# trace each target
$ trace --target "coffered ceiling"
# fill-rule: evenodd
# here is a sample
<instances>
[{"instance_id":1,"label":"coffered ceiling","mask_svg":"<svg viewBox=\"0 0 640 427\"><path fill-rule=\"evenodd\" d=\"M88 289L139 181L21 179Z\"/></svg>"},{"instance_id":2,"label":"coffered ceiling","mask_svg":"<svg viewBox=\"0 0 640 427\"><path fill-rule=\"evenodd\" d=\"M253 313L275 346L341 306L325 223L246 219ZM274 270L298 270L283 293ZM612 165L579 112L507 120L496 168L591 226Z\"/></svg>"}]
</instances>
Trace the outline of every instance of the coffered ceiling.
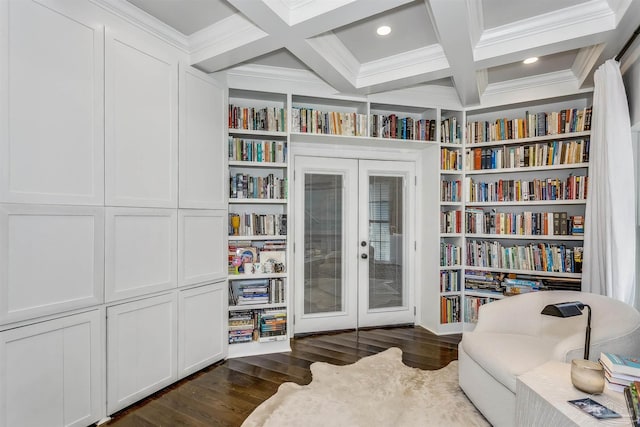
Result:
<instances>
[{"instance_id":1,"label":"coffered ceiling","mask_svg":"<svg viewBox=\"0 0 640 427\"><path fill-rule=\"evenodd\" d=\"M447 88L455 94L463 107L484 104L497 94L546 87L561 86L570 91L586 90L592 86L592 74L599 65L616 55L640 23L640 0L98 0L137 17L168 37L173 37L190 55L192 65L208 73L231 72L249 69L253 72L286 73L285 69L309 74L341 94L374 94L411 88ZM375 30L382 25L391 26L391 34L378 36ZM539 62L525 66L521 61L532 56L539 56Z\"/></svg>"}]
</instances>

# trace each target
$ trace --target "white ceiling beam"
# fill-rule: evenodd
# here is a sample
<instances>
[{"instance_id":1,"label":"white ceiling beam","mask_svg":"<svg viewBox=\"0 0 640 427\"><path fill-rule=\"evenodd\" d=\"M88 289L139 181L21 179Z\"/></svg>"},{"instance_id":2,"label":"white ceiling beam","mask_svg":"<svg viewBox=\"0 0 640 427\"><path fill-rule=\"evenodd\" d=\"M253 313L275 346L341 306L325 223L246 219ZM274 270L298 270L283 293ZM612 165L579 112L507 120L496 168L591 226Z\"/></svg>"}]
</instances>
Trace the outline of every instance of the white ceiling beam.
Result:
<instances>
[{"instance_id":1,"label":"white ceiling beam","mask_svg":"<svg viewBox=\"0 0 640 427\"><path fill-rule=\"evenodd\" d=\"M431 16L436 32L452 71L451 75L463 105L472 105L480 103L480 96L476 74L476 69L473 58L473 48L470 34L466 29L470 27L470 20L466 0L425 0L426 4Z\"/></svg>"}]
</instances>

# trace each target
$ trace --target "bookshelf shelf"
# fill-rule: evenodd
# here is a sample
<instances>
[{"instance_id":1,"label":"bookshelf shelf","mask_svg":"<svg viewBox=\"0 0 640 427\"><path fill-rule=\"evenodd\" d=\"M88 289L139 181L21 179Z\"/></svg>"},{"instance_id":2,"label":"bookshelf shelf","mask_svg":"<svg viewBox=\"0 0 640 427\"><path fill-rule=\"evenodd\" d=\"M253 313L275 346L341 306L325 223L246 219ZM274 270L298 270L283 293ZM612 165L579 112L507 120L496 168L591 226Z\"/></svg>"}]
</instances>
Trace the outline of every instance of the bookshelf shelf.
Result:
<instances>
[{"instance_id":1,"label":"bookshelf shelf","mask_svg":"<svg viewBox=\"0 0 640 427\"><path fill-rule=\"evenodd\" d=\"M440 236L442 238L458 238L463 236L463 234L461 233L441 233Z\"/></svg>"},{"instance_id":2,"label":"bookshelf shelf","mask_svg":"<svg viewBox=\"0 0 640 427\"><path fill-rule=\"evenodd\" d=\"M462 270L463 267L460 265L453 265L451 266L439 266L439 269L442 270Z\"/></svg>"},{"instance_id":3,"label":"bookshelf shelf","mask_svg":"<svg viewBox=\"0 0 640 427\"><path fill-rule=\"evenodd\" d=\"M496 292L490 291L477 290L465 289L464 294L465 292L465 296L482 297L487 297L495 299L502 299L506 297L504 294Z\"/></svg>"},{"instance_id":4,"label":"bookshelf shelf","mask_svg":"<svg viewBox=\"0 0 640 427\"><path fill-rule=\"evenodd\" d=\"M263 204L267 205L271 204L278 205L287 205L287 199L261 199L243 198L241 199L237 198L235 199L230 197L229 202L231 204Z\"/></svg>"},{"instance_id":5,"label":"bookshelf shelf","mask_svg":"<svg viewBox=\"0 0 640 427\"><path fill-rule=\"evenodd\" d=\"M243 161L235 161L229 160L229 167L237 167L242 168L246 167L251 168L269 168L282 169L287 168L287 163L267 162Z\"/></svg>"},{"instance_id":6,"label":"bookshelf shelf","mask_svg":"<svg viewBox=\"0 0 640 427\"><path fill-rule=\"evenodd\" d=\"M588 163L574 163L570 164L566 164L545 166L527 167L508 168L490 169L466 170L465 175L480 175L495 174L514 173L533 172L555 170L578 169L584 169L588 168Z\"/></svg>"},{"instance_id":7,"label":"bookshelf shelf","mask_svg":"<svg viewBox=\"0 0 640 427\"><path fill-rule=\"evenodd\" d=\"M241 235L235 236L237 235L228 236L228 241L257 241L268 240L266 241L275 240L286 240L288 236L284 235Z\"/></svg>"},{"instance_id":8,"label":"bookshelf shelf","mask_svg":"<svg viewBox=\"0 0 640 427\"><path fill-rule=\"evenodd\" d=\"M228 132L230 136L244 136L256 138L268 138L287 139L287 132L279 131L253 130L228 128Z\"/></svg>"},{"instance_id":9,"label":"bookshelf shelf","mask_svg":"<svg viewBox=\"0 0 640 427\"><path fill-rule=\"evenodd\" d=\"M584 241L584 235L522 235L500 234L477 234L467 233L466 236L467 238L476 239L484 239L495 240L506 239L521 240L550 241L554 240L559 241Z\"/></svg>"},{"instance_id":10,"label":"bookshelf shelf","mask_svg":"<svg viewBox=\"0 0 640 427\"><path fill-rule=\"evenodd\" d=\"M497 268L489 267L469 266L469 265L464 268L468 270L479 271L508 273L510 273L531 276L549 277L568 278L572 278L577 279L581 278L581 273L571 273L555 272L532 270L521 270L513 269Z\"/></svg>"},{"instance_id":11,"label":"bookshelf shelf","mask_svg":"<svg viewBox=\"0 0 640 427\"><path fill-rule=\"evenodd\" d=\"M240 311L247 310L264 309L285 308L287 304L279 303L267 303L263 304L252 304L229 306L229 311Z\"/></svg>"},{"instance_id":12,"label":"bookshelf shelf","mask_svg":"<svg viewBox=\"0 0 640 427\"><path fill-rule=\"evenodd\" d=\"M466 202L465 206L468 207L498 206L534 206L557 205L586 205L586 200L581 199L579 200L552 200L530 201L514 201L500 202L496 201L488 202Z\"/></svg>"},{"instance_id":13,"label":"bookshelf shelf","mask_svg":"<svg viewBox=\"0 0 640 427\"><path fill-rule=\"evenodd\" d=\"M241 274L229 275L228 278L229 281L246 280L264 279L277 278L286 278L288 273L273 273L271 274L263 273L261 274Z\"/></svg>"},{"instance_id":14,"label":"bookshelf shelf","mask_svg":"<svg viewBox=\"0 0 640 427\"><path fill-rule=\"evenodd\" d=\"M533 143L545 142L557 140L578 139L589 137L592 131L582 131L578 132L563 133L525 138L501 140L500 141L480 142L467 144L465 148L478 148L499 146L522 145Z\"/></svg>"}]
</instances>

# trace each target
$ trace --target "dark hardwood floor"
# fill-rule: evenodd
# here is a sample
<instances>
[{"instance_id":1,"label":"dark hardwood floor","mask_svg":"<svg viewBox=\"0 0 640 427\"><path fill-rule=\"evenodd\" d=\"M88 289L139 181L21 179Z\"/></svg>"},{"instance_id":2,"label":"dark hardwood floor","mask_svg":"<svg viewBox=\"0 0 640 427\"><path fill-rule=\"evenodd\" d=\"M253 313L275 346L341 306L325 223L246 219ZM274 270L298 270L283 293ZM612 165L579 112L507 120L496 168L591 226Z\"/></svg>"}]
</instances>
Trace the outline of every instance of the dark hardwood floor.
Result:
<instances>
[{"instance_id":1,"label":"dark hardwood floor","mask_svg":"<svg viewBox=\"0 0 640 427\"><path fill-rule=\"evenodd\" d=\"M420 327L408 327L384 328L317 335L291 339L292 352L231 359L209 367L114 415L113 420L106 424L111 427L208 426L240 426L246 417L260 404L274 394L283 382L295 382L299 384L307 384L311 381L310 364L319 361L340 365L353 363L363 357L378 353L392 347L397 347L403 350L403 360L406 365L430 370L438 369L457 359L457 345L462 335L437 336Z\"/></svg>"}]
</instances>

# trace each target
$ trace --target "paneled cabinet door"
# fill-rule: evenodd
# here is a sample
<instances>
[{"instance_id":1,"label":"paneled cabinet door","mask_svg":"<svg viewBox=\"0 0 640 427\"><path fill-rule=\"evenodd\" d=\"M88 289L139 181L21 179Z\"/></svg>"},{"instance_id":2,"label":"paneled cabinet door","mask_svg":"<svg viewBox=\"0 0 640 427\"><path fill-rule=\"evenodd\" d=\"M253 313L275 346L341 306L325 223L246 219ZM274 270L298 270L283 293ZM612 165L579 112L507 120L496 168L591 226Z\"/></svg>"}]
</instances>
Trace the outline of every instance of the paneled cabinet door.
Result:
<instances>
[{"instance_id":1,"label":"paneled cabinet door","mask_svg":"<svg viewBox=\"0 0 640 427\"><path fill-rule=\"evenodd\" d=\"M104 257L104 208L88 206L64 206L9 204L0 204L0 324L5 324L103 303Z\"/></svg>"},{"instance_id":2,"label":"paneled cabinet door","mask_svg":"<svg viewBox=\"0 0 640 427\"><path fill-rule=\"evenodd\" d=\"M178 209L178 286L192 285L220 280L227 277L226 253L227 211L222 210Z\"/></svg>"},{"instance_id":3,"label":"paneled cabinet door","mask_svg":"<svg viewBox=\"0 0 640 427\"><path fill-rule=\"evenodd\" d=\"M131 208L106 208L105 219L105 301L110 302L122 299L146 295L153 292L168 290L176 287L177 254L177 214L175 209Z\"/></svg>"},{"instance_id":4,"label":"paneled cabinet door","mask_svg":"<svg viewBox=\"0 0 640 427\"><path fill-rule=\"evenodd\" d=\"M104 92L103 51L104 29L93 21L82 16L63 2L45 5L31 0L0 1L0 202L99 205L104 203Z\"/></svg>"},{"instance_id":5,"label":"paneled cabinet door","mask_svg":"<svg viewBox=\"0 0 640 427\"><path fill-rule=\"evenodd\" d=\"M227 176L225 168L226 148L225 128L226 106L226 90L209 76L187 65L181 65L180 82L179 192L179 208L226 209L226 188Z\"/></svg>"},{"instance_id":6,"label":"paneled cabinet door","mask_svg":"<svg viewBox=\"0 0 640 427\"><path fill-rule=\"evenodd\" d=\"M102 379L103 360L105 352L101 309L0 332L0 427L27 426L88 426L104 417L104 385Z\"/></svg>"},{"instance_id":7,"label":"paneled cabinet door","mask_svg":"<svg viewBox=\"0 0 640 427\"><path fill-rule=\"evenodd\" d=\"M115 306L107 307L107 413L111 414L131 404L176 381L176 346L177 326L176 293L171 293Z\"/></svg>"},{"instance_id":8,"label":"paneled cabinet door","mask_svg":"<svg viewBox=\"0 0 640 427\"><path fill-rule=\"evenodd\" d=\"M217 283L184 290L179 292L179 311L178 334L179 338L178 357L178 376L182 378L225 357L227 348L226 320L227 310L226 280Z\"/></svg>"},{"instance_id":9,"label":"paneled cabinet door","mask_svg":"<svg viewBox=\"0 0 640 427\"><path fill-rule=\"evenodd\" d=\"M107 32L105 50L105 201L107 206L177 207L178 127L178 63L163 46L140 46L138 42L133 42L120 35Z\"/></svg>"}]
</instances>

